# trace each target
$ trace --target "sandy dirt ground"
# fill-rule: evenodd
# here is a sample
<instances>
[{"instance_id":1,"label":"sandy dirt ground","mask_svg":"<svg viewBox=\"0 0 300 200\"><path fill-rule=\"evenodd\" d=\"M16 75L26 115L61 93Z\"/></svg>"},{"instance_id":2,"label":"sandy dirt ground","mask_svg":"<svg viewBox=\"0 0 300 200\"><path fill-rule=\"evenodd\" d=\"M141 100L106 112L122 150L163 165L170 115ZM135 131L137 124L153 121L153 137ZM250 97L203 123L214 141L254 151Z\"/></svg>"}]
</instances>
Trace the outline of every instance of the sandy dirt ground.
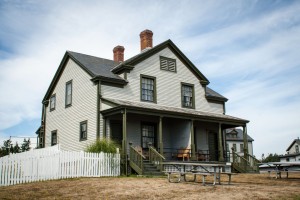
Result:
<instances>
[{"instance_id":1,"label":"sandy dirt ground","mask_svg":"<svg viewBox=\"0 0 300 200\"><path fill-rule=\"evenodd\" d=\"M268 174L240 174L233 176L231 185L225 184L228 178L222 175L221 179L223 184L214 186L210 184L203 186L201 182L201 176L196 182L191 182L169 183L166 177L157 178L135 177L97 178L91 178L69 179L40 182L4 187L0 187L0 199L133 199L222 199L296 199L300 199L300 174L290 174L289 179L283 178L281 179L269 178ZM206 180L211 184L212 178L210 177Z\"/></svg>"}]
</instances>

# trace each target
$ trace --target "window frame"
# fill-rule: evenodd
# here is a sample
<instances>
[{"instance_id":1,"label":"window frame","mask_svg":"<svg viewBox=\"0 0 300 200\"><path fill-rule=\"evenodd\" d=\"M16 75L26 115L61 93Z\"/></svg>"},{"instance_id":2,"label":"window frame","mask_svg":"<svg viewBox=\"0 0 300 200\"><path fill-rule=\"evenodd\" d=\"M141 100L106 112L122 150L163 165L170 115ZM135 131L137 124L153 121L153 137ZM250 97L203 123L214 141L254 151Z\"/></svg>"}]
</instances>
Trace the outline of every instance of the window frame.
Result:
<instances>
[{"instance_id":1,"label":"window frame","mask_svg":"<svg viewBox=\"0 0 300 200\"><path fill-rule=\"evenodd\" d=\"M58 136L57 138L58 134L57 136L57 130L53 130L52 132L51 130L51 146L57 145L58 143L58 139L57 141ZM54 143L53 136L55 133L56 135L56 143Z\"/></svg>"},{"instance_id":2,"label":"window frame","mask_svg":"<svg viewBox=\"0 0 300 200\"><path fill-rule=\"evenodd\" d=\"M235 143L233 143L232 147L235 153L236 151L237 153L237 147Z\"/></svg>"},{"instance_id":3,"label":"window frame","mask_svg":"<svg viewBox=\"0 0 300 200\"><path fill-rule=\"evenodd\" d=\"M152 138L153 141L152 146L156 147L157 145L157 127L155 123L147 122L141 122L141 128L140 126L141 132L141 145L142 149L146 149L148 148L148 144L147 142L146 147L143 146L144 142L143 143L143 138ZM153 137L145 136L143 134L143 128L144 126L151 127L153 127Z\"/></svg>"},{"instance_id":4,"label":"window frame","mask_svg":"<svg viewBox=\"0 0 300 200\"><path fill-rule=\"evenodd\" d=\"M71 79L70 81L66 82L65 91L65 108L72 106L72 102L73 88L73 84ZM67 100L68 96L67 92L67 88L70 83L71 87L71 91L70 98L70 102L68 105Z\"/></svg>"},{"instance_id":5,"label":"window frame","mask_svg":"<svg viewBox=\"0 0 300 200\"><path fill-rule=\"evenodd\" d=\"M83 141L87 140L88 132L88 121L86 120L81 122L80 121L79 134L79 141ZM83 136L82 133L82 125L85 124L86 126L86 133L85 137L86 138L82 137Z\"/></svg>"},{"instance_id":6,"label":"window frame","mask_svg":"<svg viewBox=\"0 0 300 200\"><path fill-rule=\"evenodd\" d=\"M55 110L56 106L56 94L53 94L50 98L50 107L49 105L50 108L50 112ZM54 98L54 106L52 109L51 104L52 106L51 102L52 98Z\"/></svg>"},{"instance_id":7,"label":"window frame","mask_svg":"<svg viewBox=\"0 0 300 200\"><path fill-rule=\"evenodd\" d=\"M177 73L177 68L176 59L168 58L169 57L160 56L160 69L165 71L174 72L172 73ZM175 70L173 71L171 71L169 65L169 61L176 63L175 64ZM163 69L162 66L162 60L167 60L167 69Z\"/></svg>"},{"instance_id":8,"label":"window frame","mask_svg":"<svg viewBox=\"0 0 300 200\"><path fill-rule=\"evenodd\" d=\"M157 97L156 82L156 77L145 75L141 74L140 77L140 100L144 102L148 102L157 103ZM142 83L143 78L146 79L152 79L153 81L153 101L143 99L143 93L142 91L143 89L142 85L143 81Z\"/></svg>"},{"instance_id":9,"label":"window frame","mask_svg":"<svg viewBox=\"0 0 300 200\"><path fill-rule=\"evenodd\" d=\"M194 84L187 83L181 82L181 88L180 86L181 92L181 104L183 108L195 109L195 93ZM192 89L192 106L185 106L184 101L183 90L183 86L191 87Z\"/></svg>"},{"instance_id":10,"label":"window frame","mask_svg":"<svg viewBox=\"0 0 300 200\"><path fill-rule=\"evenodd\" d=\"M244 144L242 143L240 143L240 152L244 152Z\"/></svg>"}]
</instances>

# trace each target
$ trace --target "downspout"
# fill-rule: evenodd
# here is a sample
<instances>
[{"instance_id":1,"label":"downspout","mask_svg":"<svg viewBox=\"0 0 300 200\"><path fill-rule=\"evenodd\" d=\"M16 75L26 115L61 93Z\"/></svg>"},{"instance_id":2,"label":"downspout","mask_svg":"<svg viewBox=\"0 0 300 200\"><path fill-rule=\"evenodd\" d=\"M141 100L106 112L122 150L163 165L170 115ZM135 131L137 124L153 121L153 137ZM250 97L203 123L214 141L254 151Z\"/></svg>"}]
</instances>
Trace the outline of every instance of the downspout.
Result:
<instances>
[{"instance_id":1,"label":"downspout","mask_svg":"<svg viewBox=\"0 0 300 200\"><path fill-rule=\"evenodd\" d=\"M46 138L45 139L46 133L46 112L47 114L46 109L46 102L48 101L44 101L43 103L42 116L42 123L43 139L43 148L45 148L45 144Z\"/></svg>"},{"instance_id":2,"label":"downspout","mask_svg":"<svg viewBox=\"0 0 300 200\"><path fill-rule=\"evenodd\" d=\"M101 83L100 79L97 83L97 107L96 105L97 109L96 119L97 121L97 133L96 138L99 139L100 139L100 118L101 102Z\"/></svg>"}]
</instances>

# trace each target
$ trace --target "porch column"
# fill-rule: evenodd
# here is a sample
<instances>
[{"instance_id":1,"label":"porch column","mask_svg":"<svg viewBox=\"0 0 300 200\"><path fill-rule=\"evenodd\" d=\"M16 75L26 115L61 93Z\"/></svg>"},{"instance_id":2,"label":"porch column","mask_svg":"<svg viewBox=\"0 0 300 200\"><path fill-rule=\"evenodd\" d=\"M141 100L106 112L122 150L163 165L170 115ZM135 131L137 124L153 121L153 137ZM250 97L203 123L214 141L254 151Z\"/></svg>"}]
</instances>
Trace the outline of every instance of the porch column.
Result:
<instances>
[{"instance_id":1,"label":"porch column","mask_svg":"<svg viewBox=\"0 0 300 200\"><path fill-rule=\"evenodd\" d=\"M162 118L164 117L160 116L159 119L159 152L162 156L163 154L163 146L162 131Z\"/></svg>"},{"instance_id":2,"label":"porch column","mask_svg":"<svg viewBox=\"0 0 300 200\"><path fill-rule=\"evenodd\" d=\"M243 134L244 148L244 157L247 161L248 160L247 156L248 152L248 143L247 132L247 128L246 123L243 127Z\"/></svg>"},{"instance_id":3,"label":"porch column","mask_svg":"<svg viewBox=\"0 0 300 200\"><path fill-rule=\"evenodd\" d=\"M224 161L224 152L223 147L222 134L221 123L219 123L218 139L218 143L219 155L219 161L222 161L220 162Z\"/></svg>"},{"instance_id":4,"label":"porch column","mask_svg":"<svg viewBox=\"0 0 300 200\"><path fill-rule=\"evenodd\" d=\"M122 156L124 160L125 168L125 174L126 176L128 171L127 168L127 142L126 138L127 134L126 128L127 122L127 116L126 107L122 113L123 122L122 125L122 133L123 137L122 142L122 154L123 154Z\"/></svg>"},{"instance_id":5,"label":"porch column","mask_svg":"<svg viewBox=\"0 0 300 200\"><path fill-rule=\"evenodd\" d=\"M107 134L106 133L106 119L107 118L103 117L103 131L102 138L106 138Z\"/></svg>"},{"instance_id":6,"label":"porch column","mask_svg":"<svg viewBox=\"0 0 300 200\"><path fill-rule=\"evenodd\" d=\"M194 133L194 120L191 120L190 132L191 142L191 160L196 160L196 154L195 147L195 143L194 138L195 140Z\"/></svg>"}]
</instances>

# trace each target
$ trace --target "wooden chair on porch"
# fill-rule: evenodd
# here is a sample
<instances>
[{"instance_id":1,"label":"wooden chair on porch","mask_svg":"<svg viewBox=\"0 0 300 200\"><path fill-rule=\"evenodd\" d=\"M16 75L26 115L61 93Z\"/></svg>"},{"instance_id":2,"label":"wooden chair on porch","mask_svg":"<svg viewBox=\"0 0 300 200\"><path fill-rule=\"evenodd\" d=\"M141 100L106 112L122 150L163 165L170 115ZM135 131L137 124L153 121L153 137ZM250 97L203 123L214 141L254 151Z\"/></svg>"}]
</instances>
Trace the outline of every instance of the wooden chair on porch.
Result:
<instances>
[{"instance_id":1,"label":"wooden chair on porch","mask_svg":"<svg viewBox=\"0 0 300 200\"><path fill-rule=\"evenodd\" d=\"M184 162L186 157L187 162L190 158L190 149L178 149L177 152L177 159L180 160L182 159Z\"/></svg>"},{"instance_id":2,"label":"wooden chair on porch","mask_svg":"<svg viewBox=\"0 0 300 200\"><path fill-rule=\"evenodd\" d=\"M198 150L197 155L197 161L209 161L209 156L208 151L202 150Z\"/></svg>"}]
</instances>

